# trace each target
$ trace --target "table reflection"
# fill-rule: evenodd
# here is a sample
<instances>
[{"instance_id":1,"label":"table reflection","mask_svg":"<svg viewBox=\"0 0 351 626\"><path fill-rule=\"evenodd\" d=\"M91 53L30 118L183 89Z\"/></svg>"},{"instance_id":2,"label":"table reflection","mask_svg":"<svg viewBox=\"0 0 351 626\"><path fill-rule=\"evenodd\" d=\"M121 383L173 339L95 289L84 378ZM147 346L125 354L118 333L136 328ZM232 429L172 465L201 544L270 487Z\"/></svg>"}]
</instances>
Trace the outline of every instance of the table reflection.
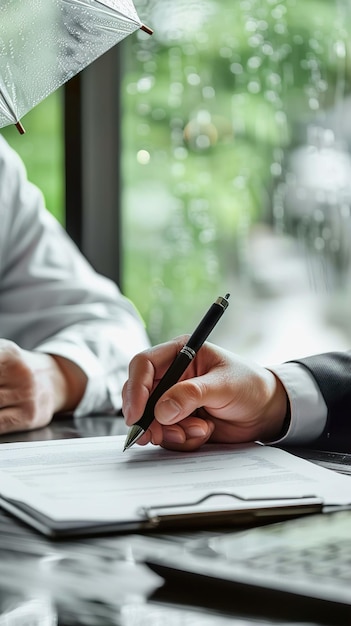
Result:
<instances>
[{"instance_id":1,"label":"table reflection","mask_svg":"<svg viewBox=\"0 0 351 626\"><path fill-rule=\"evenodd\" d=\"M63 439L69 439L83 437L94 437L126 434L128 430L122 417L118 415L95 415L90 417L79 417L67 416L63 417L59 416L54 418L50 424L45 427L36 430L5 434L0 436L0 443L6 443L24 441L39 441Z\"/></svg>"},{"instance_id":2,"label":"table reflection","mask_svg":"<svg viewBox=\"0 0 351 626\"><path fill-rule=\"evenodd\" d=\"M42 556L17 553L15 557L6 549L0 551L0 626L158 626L210 626L262 626L278 622L225 615L217 611L167 602L162 599L163 580L142 564L127 558L128 539L118 538L115 550L104 550L103 545L83 541L78 544L67 543L51 546L47 545ZM153 593L159 590L161 594L157 600Z\"/></svg>"}]
</instances>

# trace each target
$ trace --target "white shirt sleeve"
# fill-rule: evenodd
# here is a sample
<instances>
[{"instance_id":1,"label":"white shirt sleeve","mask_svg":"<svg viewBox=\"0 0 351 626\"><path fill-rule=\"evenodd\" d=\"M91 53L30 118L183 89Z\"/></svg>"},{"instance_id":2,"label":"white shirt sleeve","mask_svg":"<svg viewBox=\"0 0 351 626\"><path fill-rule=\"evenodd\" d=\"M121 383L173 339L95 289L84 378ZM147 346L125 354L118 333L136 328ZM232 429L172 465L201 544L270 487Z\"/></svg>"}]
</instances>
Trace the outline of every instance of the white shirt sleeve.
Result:
<instances>
[{"instance_id":1,"label":"white shirt sleeve","mask_svg":"<svg viewBox=\"0 0 351 626\"><path fill-rule=\"evenodd\" d=\"M65 231L46 209L42 195L36 187L28 182L22 161L0 136L0 337L14 341L23 349L40 351L65 357L77 364L86 374L88 381L85 394L76 410L76 415L110 411L121 408L121 388L127 377L128 364L133 355L149 346L149 341L143 324L135 308L120 292L113 282L96 273L76 247Z\"/></svg>"},{"instance_id":2,"label":"white shirt sleeve","mask_svg":"<svg viewBox=\"0 0 351 626\"><path fill-rule=\"evenodd\" d=\"M290 426L284 437L276 441L269 443L291 445L304 445L318 438L325 428L327 417L327 408L324 399L314 378L304 366L297 363L286 363L269 368L280 380L285 388L290 402L291 414Z\"/></svg>"}]
</instances>

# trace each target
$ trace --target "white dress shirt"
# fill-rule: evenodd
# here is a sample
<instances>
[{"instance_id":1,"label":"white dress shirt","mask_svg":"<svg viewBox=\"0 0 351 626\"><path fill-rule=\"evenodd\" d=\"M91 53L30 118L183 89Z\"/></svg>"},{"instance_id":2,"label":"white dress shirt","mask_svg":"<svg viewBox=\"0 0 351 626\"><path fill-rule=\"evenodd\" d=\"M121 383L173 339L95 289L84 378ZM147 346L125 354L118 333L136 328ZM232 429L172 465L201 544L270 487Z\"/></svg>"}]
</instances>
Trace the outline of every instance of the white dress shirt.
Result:
<instances>
[{"instance_id":1,"label":"white dress shirt","mask_svg":"<svg viewBox=\"0 0 351 626\"><path fill-rule=\"evenodd\" d=\"M325 428L327 417L327 409L326 404L317 384L313 377L305 367L297 363L286 363L269 368L281 381L286 390L290 402L291 414L291 418L289 427L284 437L272 443L297 446L308 444L320 436Z\"/></svg>"},{"instance_id":2,"label":"white dress shirt","mask_svg":"<svg viewBox=\"0 0 351 626\"><path fill-rule=\"evenodd\" d=\"M74 414L80 415L119 409L121 405L121 388L127 376L128 363L133 355L149 346L149 341L143 324L133 305L123 296L113 282L97 274L83 257L61 226L46 209L41 192L27 180L24 164L0 135L0 337L14 341L23 349L34 350L65 357L78 365L85 373L88 379L86 391Z\"/></svg>"}]
</instances>

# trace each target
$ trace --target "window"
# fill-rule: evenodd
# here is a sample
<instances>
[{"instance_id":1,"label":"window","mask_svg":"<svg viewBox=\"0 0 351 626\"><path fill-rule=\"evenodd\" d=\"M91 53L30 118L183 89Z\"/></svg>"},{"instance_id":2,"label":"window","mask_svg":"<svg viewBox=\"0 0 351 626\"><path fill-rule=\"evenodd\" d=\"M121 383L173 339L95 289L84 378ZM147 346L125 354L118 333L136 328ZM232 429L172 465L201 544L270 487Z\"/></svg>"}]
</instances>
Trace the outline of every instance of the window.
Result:
<instances>
[{"instance_id":1,"label":"window","mask_svg":"<svg viewBox=\"0 0 351 626\"><path fill-rule=\"evenodd\" d=\"M155 30L152 39L140 32L123 43L122 128L123 289L143 314L153 343L190 331L213 299L229 290L232 305L211 337L220 344L253 358L273 361L329 349L342 349L349 345L349 306L351 174L347 120L350 116L349 39L350 25L349 3L324 0L200 0L134 0L141 19Z\"/></svg>"}]
</instances>

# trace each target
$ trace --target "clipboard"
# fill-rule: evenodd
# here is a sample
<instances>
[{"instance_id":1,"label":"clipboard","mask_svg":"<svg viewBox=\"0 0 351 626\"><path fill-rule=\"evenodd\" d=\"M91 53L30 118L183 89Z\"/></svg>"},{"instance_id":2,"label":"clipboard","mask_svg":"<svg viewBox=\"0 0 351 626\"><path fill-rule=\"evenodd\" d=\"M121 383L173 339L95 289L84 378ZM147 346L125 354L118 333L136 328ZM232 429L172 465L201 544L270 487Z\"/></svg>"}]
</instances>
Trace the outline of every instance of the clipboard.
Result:
<instances>
[{"instance_id":1,"label":"clipboard","mask_svg":"<svg viewBox=\"0 0 351 626\"><path fill-rule=\"evenodd\" d=\"M258 444L210 444L193 453L171 452L155 446L135 447L123 455L124 436L107 436L93 438L11 443L1 446L0 465L0 506L10 514L51 539L111 534L157 532L165 530L196 529L223 527L240 527L265 524L322 511L325 506L350 505L349 478L308 462L280 449Z\"/></svg>"},{"instance_id":2,"label":"clipboard","mask_svg":"<svg viewBox=\"0 0 351 626\"><path fill-rule=\"evenodd\" d=\"M141 507L139 511L140 519L116 523L100 521L89 522L85 520L65 521L57 521L25 503L9 498L0 498L0 506L9 513L42 534L51 539L65 539L109 534L139 532L143 533L170 530L176 531L188 529L194 529L228 527L228 528L257 526L323 512L323 502L314 496L290 499L280 498L282 502L271 504L269 498L265 500L266 505L262 507L262 500L250 499L245 499L250 506L240 509L232 509L228 508L207 510L202 506L205 502L218 497L226 497L244 500L238 496L226 492L209 494L197 502L158 505L147 507ZM260 502L260 506L251 506L256 502Z\"/></svg>"}]
</instances>

